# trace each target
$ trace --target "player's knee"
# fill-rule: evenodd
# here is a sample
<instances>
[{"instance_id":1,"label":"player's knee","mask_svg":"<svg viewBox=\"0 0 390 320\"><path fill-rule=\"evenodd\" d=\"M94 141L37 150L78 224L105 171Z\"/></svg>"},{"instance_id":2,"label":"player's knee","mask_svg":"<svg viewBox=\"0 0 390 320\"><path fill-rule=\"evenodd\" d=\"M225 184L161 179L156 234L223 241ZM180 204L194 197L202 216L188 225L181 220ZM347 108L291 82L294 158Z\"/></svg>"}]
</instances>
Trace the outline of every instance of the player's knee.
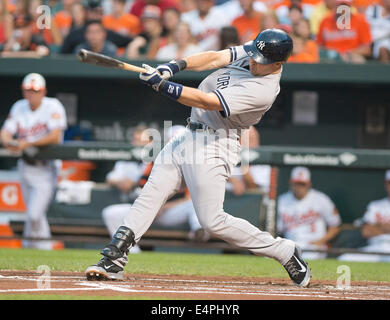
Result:
<instances>
[{"instance_id":1,"label":"player's knee","mask_svg":"<svg viewBox=\"0 0 390 320\"><path fill-rule=\"evenodd\" d=\"M205 229L208 233L217 235L221 229L222 229L227 217L226 213L222 210L221 211L210 213L212 212L205 212L204 214L198 215L200 225L201 225L203 229Z\"/></svg>"}]
</instances>

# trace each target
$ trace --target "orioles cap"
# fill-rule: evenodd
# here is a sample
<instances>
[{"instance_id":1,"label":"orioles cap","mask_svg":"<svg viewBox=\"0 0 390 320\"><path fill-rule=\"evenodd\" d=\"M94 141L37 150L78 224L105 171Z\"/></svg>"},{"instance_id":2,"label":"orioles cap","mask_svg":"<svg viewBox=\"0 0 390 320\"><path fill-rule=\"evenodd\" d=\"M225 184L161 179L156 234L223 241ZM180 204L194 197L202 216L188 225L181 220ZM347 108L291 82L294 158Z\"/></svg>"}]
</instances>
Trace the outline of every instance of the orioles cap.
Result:
<instances>
[{"instance_id":1,"label":"orioles cap","mask_svg":"<svg viewBox=\"0 0 390 320\"><path fill-rule=\"evenodd\" d=\"M43 76L37 73L31 73L27 75L26 75L22 83L22 88L26 90L31 90L38 91L42 89L46 88L46 82Z\"/></svg>"},{"instance_id":2,"label":"orioles cap","mask_svg":"<svg viewBox=\"0 0 390 320\"><path fill-rule=\"evenodd\" d=\"M309 169L305 167L294 167L291 173L290 182L295 183L310 183L311 181L311 174Z\"/></svg>"}]
</instances>

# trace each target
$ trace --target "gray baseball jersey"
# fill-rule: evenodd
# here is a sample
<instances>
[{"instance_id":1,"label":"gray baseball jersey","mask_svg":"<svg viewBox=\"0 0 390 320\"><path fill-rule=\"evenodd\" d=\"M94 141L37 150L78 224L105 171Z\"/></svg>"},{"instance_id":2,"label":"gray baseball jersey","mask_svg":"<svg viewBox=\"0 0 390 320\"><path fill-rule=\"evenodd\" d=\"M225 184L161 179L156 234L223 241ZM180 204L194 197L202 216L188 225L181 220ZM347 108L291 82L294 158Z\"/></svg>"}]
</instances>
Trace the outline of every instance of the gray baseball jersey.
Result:
<instances>
[{"instance_id":1,"label":"gray baseball jersey","mask_svg":"<svg viewBox=\"0 0 390 320\"><path fill-rule=\"evenodd\" d=\"M214 92L217 96L223 108L223 111L213 111L196 108L192 108L191 120L205 124L214 129L248 129L250 125L253 125L259 122L265 112L270 109L280 90L279 84L282 72L265 76L253 76L249 70L249 57L247 57L242 46L235 47L238 53L244 57L235 61L228 66L215 71L203 80L198 89L204 92Z\"/></svg>"}]
</instances>

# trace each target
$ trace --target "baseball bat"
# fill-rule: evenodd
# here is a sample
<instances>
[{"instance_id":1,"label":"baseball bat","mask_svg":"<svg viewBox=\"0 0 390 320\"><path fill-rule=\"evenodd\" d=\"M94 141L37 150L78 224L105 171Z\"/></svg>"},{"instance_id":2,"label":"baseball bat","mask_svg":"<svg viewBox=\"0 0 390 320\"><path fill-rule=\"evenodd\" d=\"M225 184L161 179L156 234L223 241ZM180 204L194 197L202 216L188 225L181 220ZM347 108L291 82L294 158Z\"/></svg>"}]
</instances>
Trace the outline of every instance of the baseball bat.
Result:
<instances>
[{"instance_id":1,"label":"baseball bat","mask_svg":"<svg viewBox=\"0 0 390 320\"><path fill-rule=\"evenodd\" d=\"M106 56L102 54L95 53L85 49L81 49L78 53L78 57L81 62L94 65L112 68L120 69L135 72L144 73L148 72L145 69L131 64L126 63L116 59Z\"/></svg>"}]
</instances>

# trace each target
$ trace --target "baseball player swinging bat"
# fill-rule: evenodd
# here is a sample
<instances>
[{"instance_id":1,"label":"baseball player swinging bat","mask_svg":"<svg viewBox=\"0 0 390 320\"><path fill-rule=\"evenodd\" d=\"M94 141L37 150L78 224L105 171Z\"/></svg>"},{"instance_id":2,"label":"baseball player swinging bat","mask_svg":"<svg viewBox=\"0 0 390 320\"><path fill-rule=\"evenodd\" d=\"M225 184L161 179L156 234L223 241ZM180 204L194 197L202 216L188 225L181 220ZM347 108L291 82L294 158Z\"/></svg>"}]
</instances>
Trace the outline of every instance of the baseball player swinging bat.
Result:
<instances>
[{"instance_id":1,"label":"baseball player swinging bat","mask_svg":"<svg viewBox=\"0 0 390 320\"><path fill-rule=\"evenodd\" d=\"M241 248L245 248L256 255L274 258L284 267L294 284L306 288L310 282L310 269L302 257L300 248L293 241L279 237L275 238L268 232L264 232L244 219L226 213L223 206L226 182L232 170L239 163L241 146L240 141L241 134L260 121L264 113L270 109L280 90L279 84L283 67L283 63L287 61L293 49L292 37L280 29L268 29L261 32L254 40L242 45L214 52L209 51L192 55L180 60L174 60L154 68L145 64L143 66L147 72L142 72L139 76L141 82L170 99L191 108L191 116L186 129L177 139L173 139L160 151L148 181L135 201L109 244L101 250L102 257L99 262L88 267L85 272L87 280L124 280L124 268L128 261L127 253L140 239L150 226L169 197L176 192L184 181L189 190L196 213L202 228L211 234ZM192 71L203 71L217 69L203 80L197 89L164 79L164 74L173 75L186 69ZM201 154L201 158L195 157L195 148L197 156Z\"/></svg>"},{"instance_id":2,"label":"baseball player swinging bat","mask_svg":"<svg viewBox=\"0 0 390 320\"><path fill-rule=\"evenodd\" d=\"M85 49L81 49L78 54L78 57L81 62L94 65L112 68L120 69L135 72L144 73L148 72L145 69L131 64L126 63L110 57L100 54L89 51Z\"/></svg>"}]
</instances>

